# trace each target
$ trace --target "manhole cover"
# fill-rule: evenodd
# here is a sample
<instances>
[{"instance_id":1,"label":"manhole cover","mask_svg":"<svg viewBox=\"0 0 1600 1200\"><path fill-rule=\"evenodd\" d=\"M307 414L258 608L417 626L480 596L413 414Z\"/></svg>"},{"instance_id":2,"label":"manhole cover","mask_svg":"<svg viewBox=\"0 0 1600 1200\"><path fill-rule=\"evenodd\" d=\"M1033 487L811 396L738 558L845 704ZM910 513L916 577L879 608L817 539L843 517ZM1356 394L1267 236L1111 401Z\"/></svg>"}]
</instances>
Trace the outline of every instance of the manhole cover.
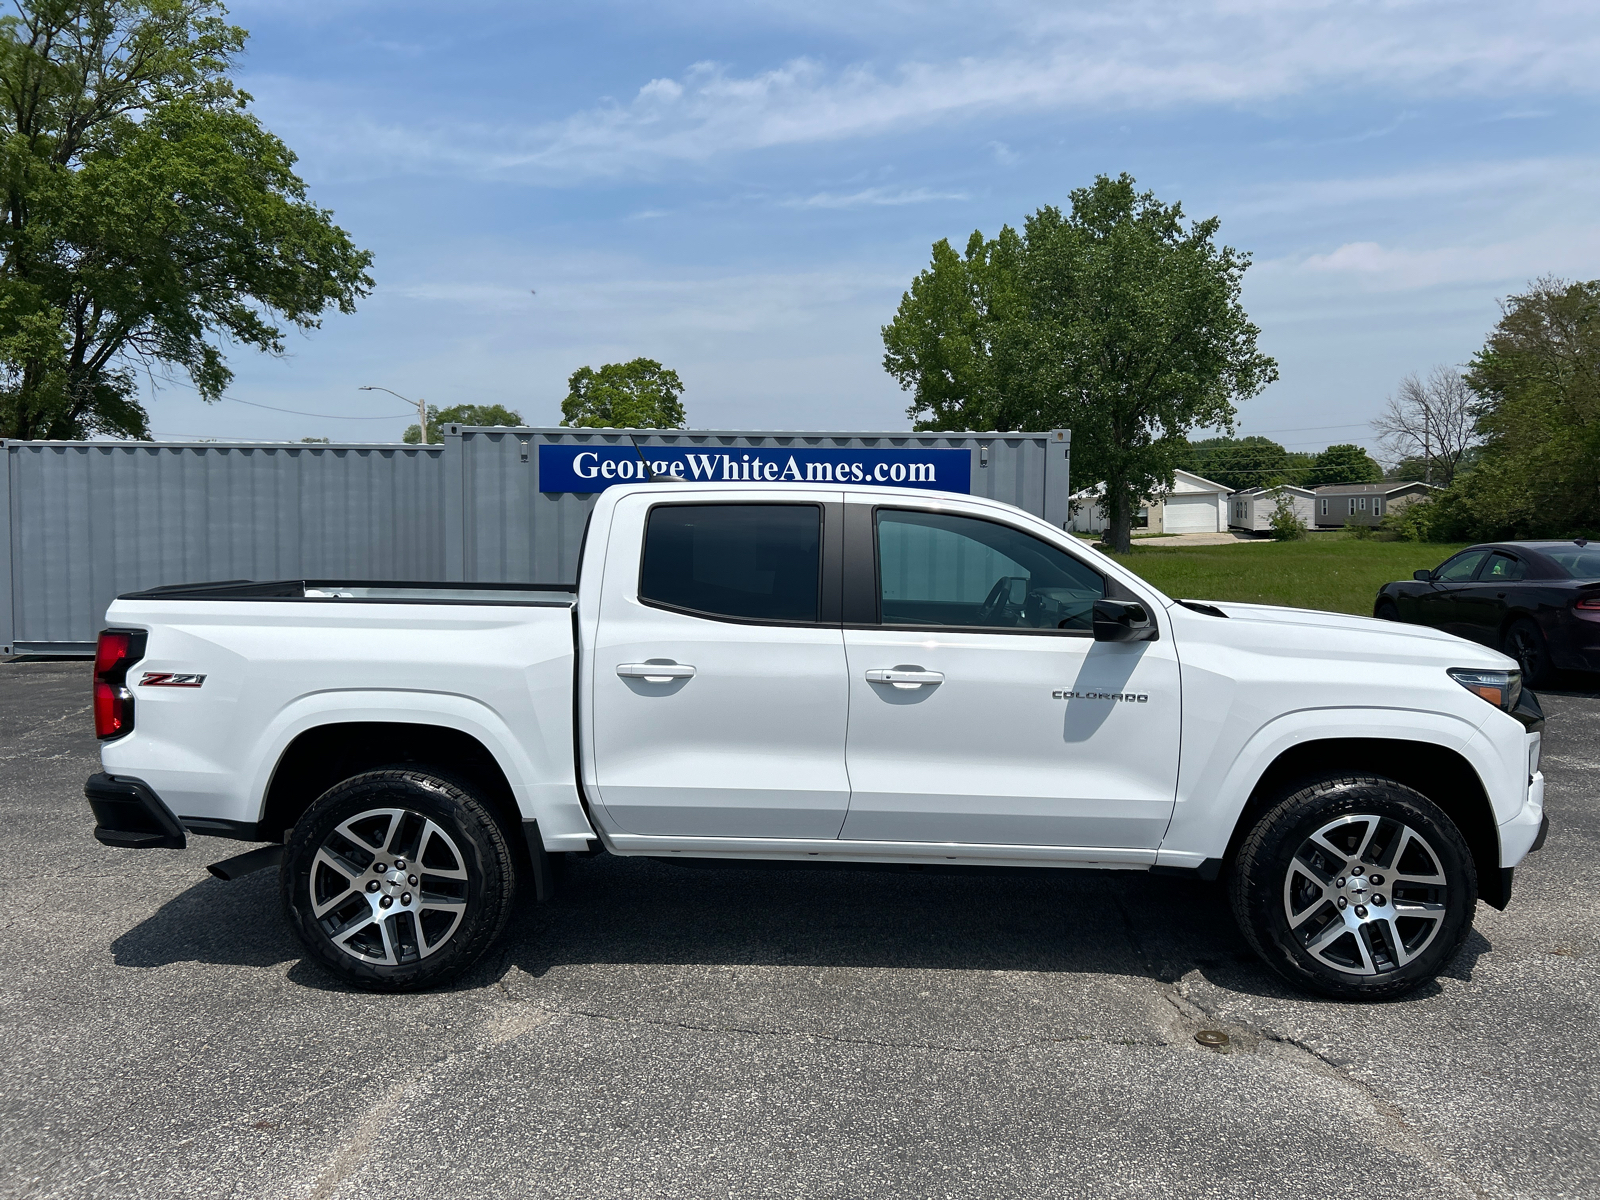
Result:
<instances>
[{"instance_id":1,"label":"manhole cover","mask_svg":"<svg viewBox=\"0 0 1600 1200\"><path fill-rule=\"evenodd\" d=\"M1228 1035L1220 1031L1212 1030L1203 1030L1196 1033L1195 1040L1199 1043L1206 1046L1219 1047L1228 1045L1229 1041Z\"/></svg>"}]
</instances>

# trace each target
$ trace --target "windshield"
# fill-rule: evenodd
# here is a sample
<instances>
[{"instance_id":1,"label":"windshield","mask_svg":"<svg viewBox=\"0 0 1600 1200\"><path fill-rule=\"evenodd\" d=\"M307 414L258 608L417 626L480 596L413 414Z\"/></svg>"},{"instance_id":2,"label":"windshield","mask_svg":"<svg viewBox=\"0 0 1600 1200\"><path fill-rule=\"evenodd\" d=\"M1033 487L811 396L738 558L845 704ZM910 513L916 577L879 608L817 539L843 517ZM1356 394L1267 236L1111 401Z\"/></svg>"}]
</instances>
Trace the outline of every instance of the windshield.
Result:
<instances>
[{"instance_id":1,"label":"windshield","mask_svg":"<svg viewBox=\"0 0 1600 1200\"><path fill-rule=\"evenodd\" d=\"M1571 578L1579 580L1600 580L1600 546L1574 547L1553 549L1541 548L1541 552L1564 569Z\"/></svg>"}]
</instances>

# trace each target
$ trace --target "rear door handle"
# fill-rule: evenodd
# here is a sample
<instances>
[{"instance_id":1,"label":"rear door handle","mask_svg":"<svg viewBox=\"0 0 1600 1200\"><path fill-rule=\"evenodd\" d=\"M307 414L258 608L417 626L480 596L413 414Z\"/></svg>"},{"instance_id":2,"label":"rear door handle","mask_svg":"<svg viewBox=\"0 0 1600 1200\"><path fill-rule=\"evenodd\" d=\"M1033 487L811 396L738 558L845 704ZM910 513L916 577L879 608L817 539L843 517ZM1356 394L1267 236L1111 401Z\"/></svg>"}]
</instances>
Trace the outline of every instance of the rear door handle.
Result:
<instances>
[{"instance_id":1,"label":"rear door handle","mask_svg":"<svg viewBox=\"0 0 1600 1200\"><path fill-rule=\"evenodd\" d=\"M938 685L945 679L942 673L934 671L926 671L919 668L897 668L893 669L868 669L865 674L866 681L877 683L887 683L899 688L915 688L927 685Z\"/></svg>"},{"instance_id":2,"label":"rear door handle","mask_svg":"<svg viewBox=\"0 0 1600 1200\"><path fill-rule=\"evenodd\" d=\"M634 678L653 683L663 683L678 679L692 678L696 673L696 668L692 665L672 663L655 663L631 663L619 664L616 669L618 676L625 678Z\"/></svg>"}]
</instances>

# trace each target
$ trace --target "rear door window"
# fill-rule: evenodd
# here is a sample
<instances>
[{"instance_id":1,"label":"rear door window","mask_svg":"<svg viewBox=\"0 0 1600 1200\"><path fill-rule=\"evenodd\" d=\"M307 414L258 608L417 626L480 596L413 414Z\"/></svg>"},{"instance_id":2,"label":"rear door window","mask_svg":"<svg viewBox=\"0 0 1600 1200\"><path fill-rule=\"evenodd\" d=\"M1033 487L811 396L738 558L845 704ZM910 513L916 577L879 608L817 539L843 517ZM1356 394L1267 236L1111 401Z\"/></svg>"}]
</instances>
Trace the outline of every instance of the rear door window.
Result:
<instances>
[{"instance_id":1,"label":"rear door window","mask_svg":"<svg viewBox=\"0 0 1600 1200\"><path fill-rule=\"evenodd\" d=\"M1105 596L1105 578L1063 550L1007 525L958 515L884 509L877 513L877 548L881 622L887 626L1091 632L1094 601Z\"/></svg>"},{"instance_id":2,"label":"rear door window","mask_svg":"<svg viewBox=\"0 0 1600 1200\"><path fill-rule=\"evenodd\" d=\"M1494 552L1478 577L1481 582L1510 582L1522 580L1526 572L1525 565L1518 559L1505 553Z\"/></svg>"},{"instance_id":3,"label":"rear door window","mask_svg":"<svg viewBox=\"0 0 1600 1200\"><path fill-rule=\"evenodd\" d=\"M815 624L819 618L822 508L811 504L708 504L704 505L659 505L652 509L647 523L639 589L640 599L646 603L705 616L774 623Z\"/></svg>"}]
</instances>

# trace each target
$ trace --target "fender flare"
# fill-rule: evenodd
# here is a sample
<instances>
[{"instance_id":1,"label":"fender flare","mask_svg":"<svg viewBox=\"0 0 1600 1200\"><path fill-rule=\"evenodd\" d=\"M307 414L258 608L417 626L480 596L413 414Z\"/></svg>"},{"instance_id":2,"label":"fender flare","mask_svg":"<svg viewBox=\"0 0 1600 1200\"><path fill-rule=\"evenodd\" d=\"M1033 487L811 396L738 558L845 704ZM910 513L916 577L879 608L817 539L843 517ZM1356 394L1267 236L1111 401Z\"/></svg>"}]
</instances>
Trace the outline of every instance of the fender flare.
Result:
<instances>
[{"instance_id":1,"label":"fender flare","mask_svg":"<svg viewBox=\"0 0 1600 1200\"><path fill-rule=\"evenodd\" d=\"M1455 753L1476 772L1487 796L1495 793L1486 783L1496 777L1498 763L1488 752L1492 748L1477 735L1480 727L1450 713L1371 707L1329 706L1283 713L1264 724L1240 747L1214 786L1207 781L1216 777L1208 762L1186 779L1182 770L1173 815L1157 855L1157 866L1200 869L1210 860L1221 861L1227 852L1238 822L1262 778L1287 751L1317 742L1356 740L1422 743Z\"/></svg>"},{"instance_id":2,"label":"fender flare","mask_svg":"<svg viewBox=\"0 0 1600 1200\"><path fill-rule=\"evenodd\" d=\"M359 723L414 724L445 727L474 738L489 752L503 773L524 821L537 821L548 849L583 849L595 835L581 809L570 761L537 763L502 717L488 705L467 695L406 689L359 688L323 690L302 695L285 705L266 726L249 754L255 765L249 782L249 796L259 820L274 776L288 749L300 735L325 725Z\"/></svg>"}]
</instances>

